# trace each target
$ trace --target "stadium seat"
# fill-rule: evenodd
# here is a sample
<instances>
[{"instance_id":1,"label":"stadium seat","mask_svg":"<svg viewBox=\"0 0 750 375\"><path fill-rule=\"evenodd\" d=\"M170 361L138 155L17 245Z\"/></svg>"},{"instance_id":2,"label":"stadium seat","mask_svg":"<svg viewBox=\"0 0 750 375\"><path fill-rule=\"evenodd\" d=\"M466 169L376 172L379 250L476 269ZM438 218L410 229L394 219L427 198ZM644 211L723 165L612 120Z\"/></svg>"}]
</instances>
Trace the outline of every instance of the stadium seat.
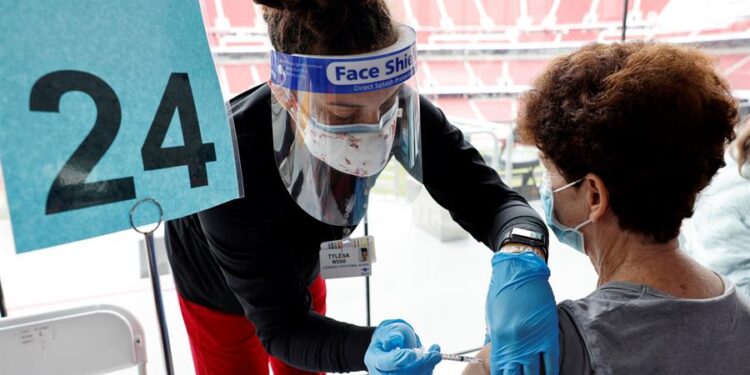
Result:
<instances>
[{"instance_id":1,"label":"stadium seat","mask_svg":"<svg viewBox=\"0 0 750 375\"><path fill-rule=\"evenodd\" d=\"M438 102L452 112L490 121L504 122L513 121L512 99L489 99L465 94L466 88L496 90L514 92L530 84L556 54L557 43L565 43L565 49L573 43L620 41L621 36L619 27L623 10L621 0L386 0L395 20L412 24L417 30L419 45L429 44L450 58L435 57L421 58L417 71L417 81L420 86L441 93ZM244 37L236 30L260 27L260 8L250 5L244 0L200 0L211 46L264 48L257 34ZM740 33L750 30L750 20L740 20L719 28L685 30L658 24L658 17L668 6L670 12L678 12L682 3L665 0L629 1L629 39L650 39L661 40ZM219 73L225 93L234 95L268 80L271 72L267 62L255 59L219 63ZM724 71L733 89L750 90L750 64L745 60L746 54L731 53L719 57L720 70ZM497 46L503 53L460 56L465 46ZM226 15L225 25L230 31L222 29L222 14ZM511 52L516 48L524 52Z\"/></svg>"},{"instance_id":2,"label":"stadium seat","mask_svg":"<svg viewBox=\"0 0 750 375\"><path fill-rule=\"evenodd\" d=\"M533 0L531 1L527 1L527 15L529 18L531 25L537 25L541 24L546 19L550 12L553 4L555 0Z\"/></svg>"},{"instance_id":3,"label":"stadium seat","mask_svg":"<svg viewBox=\"0 0 750 375\"><path fill-rule=\"evenodd\" d=\"M514 120L515 114L513 113L514 99L506 98L488 98L486 99L472 99L474 105L482 115L482 119L488 121L502 123L507 123Z\"/></svg>"},{"instance_id":4,"label":"stadium seat","mask_svg":"<svg viewBox=\"0 0 750 375\"><path fill-rule=\"evenodd\" d=\"M520 0L482 0L482 3L487 14L494 23L495 25L502 26L515 26L521 14L520 6L521 4Z\"/></svg>"},{"instance_id":5,"label":"stadium seat","mask_svg":"<svg viewBox=\"0 0 750 375\"><path fill-rule=\"evenodd\" d=\"M418 28L426 28L431 30L435 30L441 27L441 15L437 5L434 0L432 1L415 1L411 2L411 9L415 17L418 24Z\"/></svg>"},{"instance_id":6,"label":"stadium seat","mask_svg":"<svg viewBox=\"0 0 750 375\"><path fill-rule=\"evenodd\" d=\"M229 24L233 27L244 27L251 28L255 26L256 15L254 3L252 1L244 0L214 0L222 3L225 16L229 19Z\"/></svg>"},{"instance_id":7,"label":"stadium seat","mask_svg":"<svg viewBox=\"0 0 750 375\"><path fill-rule=\"evenodd\" d=\"M546 60L508 60L508 69L514 84L519 85L530 85L536 77L546 68L548 61Z\"/></svg>"},{"instance_id":8,"label":"stadium seat","mask_svg":"<svg viewBox=\"0 0 750 375\"><path fill-rule=\"evenodd\" d=\"M596 12L596 21L599 22L614 23L621 24L623 15L623 0L600 0ZM635 1L630 1L628 11L630 15L634 11L634 7L638 3Z\"/></svg>"},{"instance_id":9,"label":"stadium seat","mask_svg":"<svg viewBox=\"0 0 750 375\"><path fill-rule=\"evenodd\" d=\"M428 62L433 81L439 86L467 86L472 84L472 81L462 61L430 61Z\"/></svg>"},{"instance_id":10,"label":"stadium seat","mask_svg":"<svg viewBox=\"0 0 750 375\"><path fill-rule=\"evenodd\" d=\"M438 107L442 109L445 114L450 117L471 118L476 118L477 116L475 112L466 98L454 97L440 97L435 103Z\"/></svg>"},{"instance_id":11,"label":"stadium seat","mask_svg":"<svg viewBox=\"0 0 750 375\"><path fill-rule=\"evenodd\" d=\"M640 11L642 14L644 19L651 19L657 17L663 10L670 0L642 0L640 6Z\"/></svg>"},{"instance_id":12,"label":"stadium seat","mask_svg":"<svg viewBox=\"0 0 750 375\"><path fill-rule=\"evenodd\" d=\"M556 24L580 24L583 22L584 18L589 11L593 0L561 0L556 14Z\"/></svg>"},{"instance_id":13,"label":"stadium seat","mask_svg":"<svg viewBox=\"0 0 750 375\"><path fill-rule=\"evenodd\" d=\"M249 64L224 64L222 67L226 76L227 82L227 89L231 96L233 96L246 90L254 85L254 83Z\"/></svg>"},{"instance_id":14,"label":"stadium seat","mask_svg":"<svg viewBox=\"0 0 750 375\"><path fill-rule=\"evenodd\" d=\"M481 21L479 11L473 1L461 0L443 0L448 14L452 21L452 24L457 28L465 28L466 26L477 27L481 26Z\"/></svg>"}]
</instances>

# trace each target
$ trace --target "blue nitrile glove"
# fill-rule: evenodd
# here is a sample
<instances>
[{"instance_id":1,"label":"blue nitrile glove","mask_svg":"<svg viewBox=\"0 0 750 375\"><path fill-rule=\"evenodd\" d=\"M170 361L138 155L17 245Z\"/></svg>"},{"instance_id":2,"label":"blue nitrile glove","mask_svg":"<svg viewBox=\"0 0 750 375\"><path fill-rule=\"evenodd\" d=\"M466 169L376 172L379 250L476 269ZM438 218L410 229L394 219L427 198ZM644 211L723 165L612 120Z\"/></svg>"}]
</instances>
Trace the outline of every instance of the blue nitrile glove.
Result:
<instances>
[{"instance_id":1,"label":"blue nitrile glove","mask_svg":"<svg viewBox=\"0 0 750 375\"><path fill-rule=\"evenodd\" d=\"M430 375L435 367L441 360L439 345L432 345L426 353L421 350L421 342L411 326L401 319L383 321L376 329L374 333L364 359L369 373L377 375Z\"/></svg>"},{"instance_id":2,"label":"blue nitrile glove","mask_svg":"<svg viewBox=\"0 0 750 375\"><path fill-rule=\"evenodd\" d=\"M546 375L559 374L559 363L560 355L558 318L554 296L548 281L551 272L542 258L530 252L524 253L496 253L492 259L493 271L486 303L486 316L490 339L492 346L490 357L491 375L523 374L528 375L540 374L540 366L544 366Z\"/></svg>"}]
</instances>

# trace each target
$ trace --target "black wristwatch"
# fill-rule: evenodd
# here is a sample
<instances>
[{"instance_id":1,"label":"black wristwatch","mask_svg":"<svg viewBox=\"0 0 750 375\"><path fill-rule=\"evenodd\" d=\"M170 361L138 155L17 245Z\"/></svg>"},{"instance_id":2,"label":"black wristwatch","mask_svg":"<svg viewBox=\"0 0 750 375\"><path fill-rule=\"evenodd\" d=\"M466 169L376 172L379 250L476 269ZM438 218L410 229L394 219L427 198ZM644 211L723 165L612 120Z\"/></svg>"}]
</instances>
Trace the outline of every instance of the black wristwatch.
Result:
<instances>
[{"instance_id":1,"label":"black wristwatch","mask_svg":"<svg viewBox=\"0 0 750 375\"><path fill-rule=\"evenodd\" d=\"M501 238L499 245L496 251L499 251L506 243L517 243L540 249L544 254L545 261L547 261L548 255L547 243L545 234L538 232L520 228L513 228L504 233Z\"/></svg>"}]
</instances>

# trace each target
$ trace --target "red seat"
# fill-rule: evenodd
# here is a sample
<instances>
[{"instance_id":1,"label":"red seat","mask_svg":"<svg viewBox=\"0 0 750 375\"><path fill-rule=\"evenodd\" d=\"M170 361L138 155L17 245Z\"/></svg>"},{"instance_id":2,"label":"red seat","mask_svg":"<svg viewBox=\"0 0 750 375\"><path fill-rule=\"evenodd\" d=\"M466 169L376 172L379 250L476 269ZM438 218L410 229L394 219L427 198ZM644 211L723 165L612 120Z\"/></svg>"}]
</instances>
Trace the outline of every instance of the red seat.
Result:
<instances>
[{"instance_id":1,"label":"red seat","mask_svg":"<svg viewBox=\"0 0 750 375\"><path fill-rule=\"evenodd\" d=\"M622 23L623 11L623 0L600 0L597 10L597 16L599 22L609 22ZM634 6L636 2L634 1L630 1L628 10L629 14L632 14Z\"/></svg>"},{"instance_id":2,"label":"red seat","mask_svg":"<svg viewBox=\"0 0 750 375\"><path fill-rule=\"evenodd\" d=\"M218 36L211 31L215 26L216 13L215 2L212 0L201 0L200 5L202 13L204 25L206 29L209 43L209 46L213 47L218 45Z\"/></svg>"},{"instance_id":3,"label":"red seat","mask_svg":"<svg viewBox=\"0 0 750 375\"><path fill-rule=\"evenodd\" d=\"M662 40L671 38L686 37L692 34L692 32L690 31L677 31L675 32L665 32L654 35L653 39L658 40Z\"/></svg>"},{"instance_id":4,"label":"red seat","mask_svg":"<svg viewBox=\"0 0 750 375\"><path fill-rule=\"evenodd\" d=\"M729 74L727 78L730 84L730 87L734 90L750 90L750 61L747 61L736 70L733 73Z\"/></svg>"},{"instance_id":5,"label":"red seat","mask_svg":"<svg viewBox=\"0 0 750 375\"><path fill-rule=\"evenodd\" d=\"M568 34L562 34L562 41L596 41L598 38L599 30L584 29L571 29Z\"/></svg>"},{"instance_id":6,"label":"red seat","mask_svg":"<svg viewBox=\"0 0 750 375\"><path fill-rule=\"evenodd\" d=\"M270 80L271 71L270 67L270 63L257 63L253 65L258 74L257 80L254 80L254 85L258 85L266 82Z\"/></svg>"},{"instance_id":7,"label":"red seat","mask_svg":"<svg viewBox=\"0 0 750 375\"><path fill-rule=\"evenodd\" d=\"M489 99L472 99L473 103L482 115L484 120L496 122L509 122L513 120L512 111L512 105L513 99L507 98L493 98Z\"/></svg>"},{"instance_id":8,"label":"red seat","mask_svg":"<svg viewBox=\"0 0 750 375\"><path fill-rule=\"evenodd\" d=\"M214 27L214 23L216 16L215 0L200 0L200 5L205 26L209 29Z\"/></svg>"},{"instance_id":9,"label":"red seat","mask_svg":"<svg viewBox=\"0 0 750 375\"><path fill-rule=\"evenodd\" d=\"M413 13L415 16L420 27L437 28L441 26L441 21L440 23L441 16L438 8L434 1L412 1L412 7Z\"/></svg>"},{"instance_id":10,"label":"red seat","mask_svg":"<svg viewBox=\"0 0 750 375\"><path fill-rule=\"evenodd\" d=\"M483 85L498 85L502 74L502 62L498 60L494 59L493 60L481 61L474 61L470 62L471 67L474 72L476 77L480 80Z\"/></svg>"},{"instance_id":11,"label":"red seat","mask_svg":"<svg viewBox=\"0 0 750 375\"><path fill-rule=\"evenodd\" d=\"M702 35L712 35L730 33L742 32L746 31L750 29L750 20L742 20L744 21L739 21L732 24L728 27L724 28L703 30L698 34Z\"/></svg>"},{"instance_id":12,"label":"red seat","mask_svg":"<svg viewBox=\"0 0 750 375\"><path fill-rule=\"evenodd\" d=\"M533 24L540 24L549 14L554 0L534 0L530 1L527 1L527 14L531 19Z\"/></svg>"},{"instance_id":13,"label":"red seat","mask_svg":"<svg viewBox=\"0 0 750 375\"><path fill-rule=\"evenodd\" d=\"M229 19L230 27L251 27L255 26L255 20L256 16L254 4L252 1L244 0L214 0L217 2L222 1L225 16Z\"/></svg>"},{"instance_id":14,"label":"red seat","mask_svg":"<svg viewBox=\"0 0 750 375\"><path fill-rule=\"evenodd\" d=\"M252 78L249 64L227 64L222 66L226 73L227 83L228 87L227 88L231 97L246 90L255 85Z\"/></svg>"},{"instance_id":15,"label":"red seat","mask_svg":"<svg viewBox=\"0 0 750 375\"><path fill-rule=\"evenodd\" d=\"M470 76L462 61L429 61L429 66L432 78L438 85L443 87L450 86L467 86L471 84Z\"/></svg>"},{"instance_id":16,"label":"red seat","mask_svg":"<svg viewBox=\"0 0 750 375\"><path fill-rule=\"evenodd\" d=\"M442 97L437 99L436 104L446 115L450 117L475 118L477 117L476 113L473 111L467 99L463 98L451 97Z\"/></svg>"},{"instance_id":17,"label":"red seat","mask_svg":"<svg viewBox=\"0 0 750 375\"><path fill-rule=\"evenodd\" d=\"M726 70L740 61L746 55L725 55L723 56L716 56L717 62L717 69L722 72L726 71Z\"/></svg>"},{"instance_id":18,"label":"red seat","mask_svg":"<svg viewBox=\"0 0 750 375\"><path fill-rule=\"evenodd\" d=\"M730 84L730 87L735 90L740 89L745 90L750 89L750 61L746 61L742 64L742 60L747 58L747 53L742 55L731 55L721 56L717 58L718 61L717 68L727 80ZM738 62L742 65L737 66ZM732 71L728 71L728 69L732 69Z\"/></svg>"},{"instance_id":19,"label":"red seat","mask_svg":"<svg viewBox=\"0 0 750 375\"><path fill-rule=\"evenodd\" d=\"M479 12L473 1L461 0L444 0L447 12L449 16L452 20L455 26L459 27L464 26L480 26L480 17Z\"/></svg>"},{"instance_id":20,"label":"red seat","mask_svg":"<svg viewBox=\"0 0 750 375\"><path fill-rule=\"evenodd\" d=\"M482 0L482 3L488 16L492 19L495 24L501 26L515 26L520 15L520 0Z\"/></svg>"},{"instance_id":21,"label":"red seat","mask_svg":"<svg viewBox=\"0 0 750 375\"><path fill-rule=\"evenodd\" d=\"M392 17L394 21L401 23L406 23L406 13L404 4L404 0L387 0L386 2L390 11Z\"/></svg>"},{"instance_id":22,"label":"red seat","mask_svg":"<svg viewBox=\"0 0 750 375\"><path fill-rule=\"evenodd\" d=\"M541 31L526 32L522 32L519 36L518 41L522 43L533 43L550 42L554 42L556 38L557 32L549 30L539 30Z\"/></svg>"},{"instance_id":23,"label":"red seat","mask_svg":"<svg viewBox=\"0 0 750 375\"><path fill-rule=\"evenodd\" d=\"M545 69L549 62L545 60L508 60L508 68L509 74L512 79L514 84L519 85L530 85L537 76Z\"/></svg>"},{"instance_id":24,"label":"red seat","mask_svg":"<svg viewBox=\"0 0 750 375\"><path fill-rule=\"evenodd\" d=\"M592 0L560 0L559 8L557 9L556 20L556 24L581 24L584 17L591 7Z\"/></svg>"},{"instance_id":25,"label":"red seat","mask_svg":"<svg viewBox=\"0 0 750 375\"><path fill-rule=\"evenodd\" d=\"M648 18L650 14L658 15L662 12L665 7L669 2L669 0L641 0L641 12L644 18Z\"/></svg>"},{"instance_id":26,"label":"red seat","mask_svg":"<svg viewBox=\"0 0 750 375\"><path fill-rule=\"evenodd\" d=\"M429 36L433 34L433 32L431 31L423 31L417 30L417 43L420 44L424 44L429 43Z\"/></svg>"},{"instance_id":27,"label":"red seat","mask_svg":"<svg viewBox=\"0 0 750 375\"><path fill-rule=\"evenodd\" d=\"M425 86L431 84L430 79L431 75L428 75L428 71L429 67L426 62L423 61L418 63L416 75L417 75L417 84L420 86Z\"/></svg>"}]
</instances>

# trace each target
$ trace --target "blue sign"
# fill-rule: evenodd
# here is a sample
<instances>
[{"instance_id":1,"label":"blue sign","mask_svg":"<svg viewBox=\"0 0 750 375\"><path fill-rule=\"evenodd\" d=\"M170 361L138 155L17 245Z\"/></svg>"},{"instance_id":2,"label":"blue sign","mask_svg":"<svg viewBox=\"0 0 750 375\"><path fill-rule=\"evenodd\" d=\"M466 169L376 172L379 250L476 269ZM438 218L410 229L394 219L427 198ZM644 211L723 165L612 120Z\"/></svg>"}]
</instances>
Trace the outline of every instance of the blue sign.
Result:
<instances>
[{"instance_id":1,"label":"blue sign","mask_svg":"<svg viewBox=\"0 0 750 375\"><path fill-rule=\"evenodd\" d=\"M160 204L166 220L181 217L238 198L240 190L233 132L228 120L197 1L174 0L48 1L5 0L0 5L0 31L3 39L0 51L0 152L17 252L24 252L92 237L130 228L130 209L142 198L152 198ZM158 221L154 207L135 217L136 226Z\"/></svg>"}]
</instances>

